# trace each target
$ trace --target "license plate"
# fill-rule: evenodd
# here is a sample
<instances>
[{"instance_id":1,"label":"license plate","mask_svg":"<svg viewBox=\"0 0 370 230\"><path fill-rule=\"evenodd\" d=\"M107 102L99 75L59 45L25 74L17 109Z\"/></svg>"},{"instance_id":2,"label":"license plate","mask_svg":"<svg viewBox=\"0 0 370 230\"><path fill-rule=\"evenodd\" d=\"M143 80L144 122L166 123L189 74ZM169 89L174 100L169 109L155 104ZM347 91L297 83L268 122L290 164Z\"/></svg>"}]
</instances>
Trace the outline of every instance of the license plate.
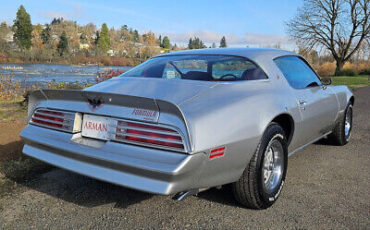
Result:
<instances>
[{"instance_id":1,"label":"license plate","mask_svg":"<svg viewBox=\"0 0 370 230\"><path fill-rule=\"evenodd\" d=\"M110 138L110 130L111 124L113 120L109 118L98 116L89 115L85 114L83 117L82 134L82 136L98 139L105 140L109 140Z\"/></svg>"}]
</instances>

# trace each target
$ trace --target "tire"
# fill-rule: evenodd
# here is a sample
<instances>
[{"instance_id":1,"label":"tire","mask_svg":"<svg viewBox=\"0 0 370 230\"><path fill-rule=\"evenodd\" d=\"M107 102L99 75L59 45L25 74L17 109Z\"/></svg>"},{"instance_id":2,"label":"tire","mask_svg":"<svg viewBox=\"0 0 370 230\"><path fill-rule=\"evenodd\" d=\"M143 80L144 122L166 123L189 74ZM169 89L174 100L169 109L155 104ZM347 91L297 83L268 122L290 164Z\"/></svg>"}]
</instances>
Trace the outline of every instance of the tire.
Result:
<instances>
[{"instance_id":1,"label":"tire","mask_svg":"<svg viewBox=\"0 0 370 230\"><path fill-rule=\"evenodd\" d=\"M284 131L278 123L271 123L267 128L255 152L243 173L240 179L232 184L232 188L235 199L244 206L254 209L265 209L271 206L278 198L283 187L287 170L287 142ZM271 161L268 159L273 159L273 171L278 168L279 161L281 170L279 176L270 177L267 181L271 180L273 186L271 188L265 184L268 173L266 174L266 164L271 165ZM271 154L270 149L272 149L277 148L272 152L273 158L271 158ZM269 165L267 172L272 168Z\"/></svg>"},{"instance_id":2,"label":"tire","mask_svg":"<svg viewBox=\"0 0 370 230\"><path fill-rule=\"evenodd\" d=\"M348 143L350 139L351 136L353 111L353 107L351 102L349 102L344 113L344 115L342 119L338 122L333 130L333 131L328 137L333 143L337 145L342 146ZM346 122L350 122L348 123L347 124L347 130L346 127ZM349 128L348 126L349 123Z\"/></svg>"}]
</instances>

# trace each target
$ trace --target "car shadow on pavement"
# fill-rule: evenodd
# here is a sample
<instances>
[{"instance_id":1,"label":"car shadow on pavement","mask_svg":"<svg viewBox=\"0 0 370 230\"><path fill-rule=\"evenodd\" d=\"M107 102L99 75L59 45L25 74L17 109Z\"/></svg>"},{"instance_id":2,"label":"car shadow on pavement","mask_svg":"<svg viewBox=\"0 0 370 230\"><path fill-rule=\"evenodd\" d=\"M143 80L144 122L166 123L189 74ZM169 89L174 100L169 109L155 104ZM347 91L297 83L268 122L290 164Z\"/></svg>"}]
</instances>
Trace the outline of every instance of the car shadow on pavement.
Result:
<instances>
[{"instance_id":1,"label":"car shadow on pavement","mask_svg":"<svg viewBox=\"0 0 370 230\"><path fill-rule=\"evenodd\" d=\"M121 208L123 209L133 204L139 203L144 200L149 199L154 195L126 188L87 177L58 168L56 168L40 162L42 164L48 169L44 170L33 171L28 175L21 177L19 175L15 177L12 172L2 173L7 179L14 182L21 190L28 189L32 192L36 191L35 196L42 196L44 194L84 207L94 207L113 203L115 208Z\"/></svg>"},{"instance_id":2,"label":"car shadow on pavement","mask_svg":"<svg viewBox=\"0 0 370 230\"><path fill-rule=\"evenodd\" d=\"M52 168L52 170L42 174L34 175L34 177L26 180L18 180L17 183L29 189L51 196L63 201L72 203L81 206L90 208L113 203L114 208L124 209L131 205L133 205L149 199L156 195L131 189L105 182L90 178L61 169L57 168ZM197 198L226 205L240 207L234 199L230 188L218 189L214 188L198 193Z\"/></svg>"},{"instance_id":3,"label":"car shadow on pavement","mask_svg":"<svg viewBox=\"0 0 370 230\"><path fill-rule=\"evenodd\" d=\"M7 167L0 166L0 172L10 181L12 181L24 188L37 191L35 195L38 196L45 194L67 202L86 207L94 207L113 203L115 208L124 209L129 206L150 199L155 195L131 189L105 182L81 175L62 169L54 167L50 165L26 156L21 153L23 146L23 141L17 141L0 146L0 156L7 160ZM223 186L221 190L214 188L198 193L197 198L232 206L239 206L238 203L234 200L230 186Z\"/></svg>"},{"instance_id":4,"label":"car shadow on pavement","mask_svg":"<svg viewBox=\"0 0 370 230\"><path fill-rule=\"evenodd\" d=\"M215 188L211 188L208 190L198 193L197 197L211 202L215 202L224 205L235 207L243 207L234 199L231 187L230 185L223 185L221 189Z\"/></svg>"},{"instance_id":5,"label":"car shadow on pavement","mask_svg":"<svg viewBox=\"0 0 370 230\"><path fill-rule=\"evenodd\" d=\"M315 145L319 145L332 146L336 146L336 145L331 139L325 138L323 138L319 140L314 143Z\"/></svg>"}]
</instances>

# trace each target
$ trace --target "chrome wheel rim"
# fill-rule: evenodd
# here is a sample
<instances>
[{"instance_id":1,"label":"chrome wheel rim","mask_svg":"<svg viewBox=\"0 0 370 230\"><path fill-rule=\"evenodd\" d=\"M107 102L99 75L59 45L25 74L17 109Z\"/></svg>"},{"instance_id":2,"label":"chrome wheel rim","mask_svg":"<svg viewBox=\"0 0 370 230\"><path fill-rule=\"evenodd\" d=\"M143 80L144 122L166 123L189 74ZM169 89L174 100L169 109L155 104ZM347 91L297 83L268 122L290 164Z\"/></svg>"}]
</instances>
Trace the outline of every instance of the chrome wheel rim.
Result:
<instances>
[{"instance_id":1,"label":"chrome wheel rim","mask_svg":"<svg viewBox=\"0 0 370 230\"><path fill-rule=\"evenodd\" d=\"M349 138L350 130L351 132L352 120L352 108L350 107L349 106L346 113L345 122L345 134L346 138Z\"/></svg>"},{"instance_id":2,"label":"chrome wheel rim","mask_svg":"<svg viewBox=\"0 0 370 230\"><path fill-rule=\"evenodd\" d=\"M262 182L264 189L267 193L271 193L272 192L277 188L280 183L282 179L284 167L284 154L282 145L277 139L273 139L269 144L264 155L263 163L262 168Z\"/></svg>"}]
</instances>

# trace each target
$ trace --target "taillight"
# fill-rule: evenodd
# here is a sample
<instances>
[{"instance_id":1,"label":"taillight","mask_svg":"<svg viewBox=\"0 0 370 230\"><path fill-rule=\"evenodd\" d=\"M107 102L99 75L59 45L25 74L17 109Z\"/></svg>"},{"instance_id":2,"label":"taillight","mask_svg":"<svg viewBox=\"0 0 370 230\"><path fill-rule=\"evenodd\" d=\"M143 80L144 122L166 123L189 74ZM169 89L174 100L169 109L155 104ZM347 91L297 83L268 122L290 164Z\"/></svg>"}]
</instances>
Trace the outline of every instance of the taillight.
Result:
<instances>
[{"instance_id":1,"label":"taillight","mask_svg":"<svg viewBox=\"0 0 370 230\"><path fill-rule=\"evenodd\" d=\"M115 136L115 140L118 141L131 143L143 145L148 145L160 148L176 150L177 151L184 151L184 144L183 139L179 132L175 129L171 127L166 127L155 125L146 124L133 122L129 121L117 121L116 131Z\"/></svg>"},{"instance_id":2,"label":"taillight","mask_svg":"<svg viewBox=\"0 0 370 230\"><path fill-rule=\"evenodd\" d=\"M37 109L32 116L30 120L30 123L36 125L44 127L49 128L65 131L73 133L80 132L81 130L81 123L82 121L81 114L79 113L60 111L47 109L41 108L43 109Z\"/></svg>"}]
</instances>

